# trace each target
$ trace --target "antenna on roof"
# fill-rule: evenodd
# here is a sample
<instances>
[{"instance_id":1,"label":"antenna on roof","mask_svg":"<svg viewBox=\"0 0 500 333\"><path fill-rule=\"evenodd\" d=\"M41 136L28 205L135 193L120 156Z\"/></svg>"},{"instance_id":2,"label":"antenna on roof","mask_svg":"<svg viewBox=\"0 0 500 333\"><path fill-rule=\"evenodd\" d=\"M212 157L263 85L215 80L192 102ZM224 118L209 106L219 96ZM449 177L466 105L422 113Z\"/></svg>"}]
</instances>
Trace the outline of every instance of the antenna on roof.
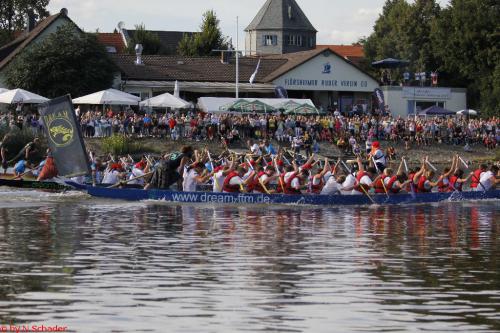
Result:
<instances>
[{"instance_id":1,"label":"antenna on roof","mask_svg":"<svg viewBox=\"0 0 500 333\"><path fill-rule=\"evenodd\" d=\"M118 30L120 31L125 28L125 23L122 21L120 21L117 26Z\"/></svg>"}]
</instances>

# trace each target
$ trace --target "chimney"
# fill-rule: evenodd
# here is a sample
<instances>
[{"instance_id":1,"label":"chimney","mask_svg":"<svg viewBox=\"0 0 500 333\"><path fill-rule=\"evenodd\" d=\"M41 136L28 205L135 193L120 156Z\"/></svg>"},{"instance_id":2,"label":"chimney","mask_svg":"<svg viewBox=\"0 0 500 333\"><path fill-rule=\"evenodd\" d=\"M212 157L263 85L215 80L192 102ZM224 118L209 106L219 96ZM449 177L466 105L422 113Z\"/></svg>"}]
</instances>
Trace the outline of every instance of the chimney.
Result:
<instances>
[{"instance_id":1,"label":"chimney","mask_svg":"<svg viewBox=\"0 0 500 333\"><path fill-rule=\"evenodd\" d=\"M227 51L221 51L221 56L220 60L222 64L227 64L229 63L229 59L231 55L231 53Z\"/></svg>"},{"instance_id":2,"label":"chimney","mask_svg":"<svg viewBox=\"0 0 500 333\"><path fill-rule=\"evenodd\" d=\"M35 27L36 23L35 16L32 9L28 9L26 16L26 32L28 33L32 31Z\"/></svg>"},{"instance_id":3,"label":"chimney","mask_svg":"<svg viewBox=\"0 0 500 333\"><path fill-rule=\"evenodd\" d=\"M135 48L136 58L137 56L135 63L137 65L143 65L142 58L143 47L142 44L136 44Z\"/></svg>"}]
</instances>

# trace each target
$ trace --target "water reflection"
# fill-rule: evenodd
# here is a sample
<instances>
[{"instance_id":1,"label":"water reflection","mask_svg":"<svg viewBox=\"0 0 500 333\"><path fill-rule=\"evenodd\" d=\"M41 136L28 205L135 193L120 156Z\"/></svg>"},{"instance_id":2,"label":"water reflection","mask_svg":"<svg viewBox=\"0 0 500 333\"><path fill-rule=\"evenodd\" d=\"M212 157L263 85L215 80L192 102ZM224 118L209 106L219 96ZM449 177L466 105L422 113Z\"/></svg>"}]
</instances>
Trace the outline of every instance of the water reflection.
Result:
<instances>
[{"instance_id":1,"label":"water reflection","mask_svg":"<svg viewBox=\"0 0 500 333\"><path fill-rule=\"evenodd\" d=\"M99 202L86 199L69 202L46 202L36 207L0 208L0 324L32 322L63 324L76 331L164 331L165 327L173 331L192 331L201 327L213 332L254 331L379 331L384 330L475 331L500 329L499 217L500 209L496 203L445 204L432 206L311 209L256 207L173 206L168 204Z\"/></svg>"}]
</instances>

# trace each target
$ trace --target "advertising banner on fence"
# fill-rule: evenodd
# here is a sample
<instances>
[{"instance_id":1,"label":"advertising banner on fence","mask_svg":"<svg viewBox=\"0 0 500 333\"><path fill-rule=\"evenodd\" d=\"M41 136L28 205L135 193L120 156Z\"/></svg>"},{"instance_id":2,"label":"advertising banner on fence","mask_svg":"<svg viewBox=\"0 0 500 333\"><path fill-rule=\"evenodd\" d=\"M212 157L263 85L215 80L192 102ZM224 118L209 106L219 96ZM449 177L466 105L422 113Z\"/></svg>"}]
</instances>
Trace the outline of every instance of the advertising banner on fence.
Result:
<instances>
[{"instance_id":1,"label":"advertising banner on fence","mask_svg":"<svg viewBox=\"0 0 500 333\"><path fill-rule=\"evenodd\" d=\"M89 162L80 129L70 97L67 95L49 101L40 105L38 109L44 125L49 145L60 176L72 177L82 175L90 174Z\"/></svg>"}]
</instances>

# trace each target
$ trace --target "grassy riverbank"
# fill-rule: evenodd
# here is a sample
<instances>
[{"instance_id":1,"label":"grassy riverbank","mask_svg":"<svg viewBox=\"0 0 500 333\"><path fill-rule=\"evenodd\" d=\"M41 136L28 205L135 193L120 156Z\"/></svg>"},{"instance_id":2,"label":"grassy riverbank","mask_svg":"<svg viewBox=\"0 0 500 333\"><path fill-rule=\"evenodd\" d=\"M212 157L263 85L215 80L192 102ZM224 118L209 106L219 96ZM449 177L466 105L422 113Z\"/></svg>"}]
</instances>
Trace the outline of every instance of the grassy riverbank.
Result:
<instances>
[{"instance_id":1,"label":"grassy riverbank","mask_svg":"<svg viewBox=\"0 0 500 333\"><path fill-rule=\"evenodd\" d=\"M481 145L476 145L471 147L471 151L465 151L463 146L458 146L443 144L438 144L431 146L418 147L414 144L409 150L405 150L404 144L394 144L382 141L381 144L383 149L388 148L391 144L396 150L397 156L406 156L408 161L412 164L418 163L423 157L428 155L431 161L437 164L448 163L455 154L458 154L466 160L476 162L487 162L500 160L500 149L492 150L488 150ZM129 141L132 151L132 155L138 156L144 153L149 153L155 155L179 150L184 145L191 145L197 149L201 149L208 148L214 155L220 153L224 150L223 145L218 141L200 141L184 140L174 141L156 138L135 138ZM107 155L109 151L109 146L104 139L93 138L91 139L85 139L86 147L101 156ZM344 153L335 146L329 143L321 143L319 155L330 158L337 158L340 156L347 159L353 158L353 156ZM241 141L230 145L230 149L237 151L241 151L247 149ZM273 144L276 148L280 146L290 148L290 144L284 144L273 141Z\"/></svg>"}]
</instances>

